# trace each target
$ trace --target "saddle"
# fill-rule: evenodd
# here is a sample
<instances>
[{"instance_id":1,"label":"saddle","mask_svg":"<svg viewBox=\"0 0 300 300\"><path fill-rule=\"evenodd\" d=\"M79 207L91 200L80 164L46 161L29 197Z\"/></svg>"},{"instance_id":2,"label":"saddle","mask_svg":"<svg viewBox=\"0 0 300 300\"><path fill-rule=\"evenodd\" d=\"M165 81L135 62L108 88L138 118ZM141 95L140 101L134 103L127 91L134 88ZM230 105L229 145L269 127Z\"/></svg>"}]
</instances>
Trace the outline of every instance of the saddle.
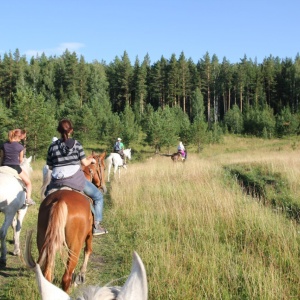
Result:
<instances>
[{"instance_id":1,"label":"saddle","mask_svg":"<svg viewBox=\"0 0 300 300\"><path fill-rule=\"evenodd\" d=\"M1 166L0 169L0 173L10 175L16 178L19 182L23 188L24 191L26 191L26 186L16 170L8 166Z\"/></svg>"},{"instance_id":2,"label":"saddle","mask_svg":"<svg viewBox=\"0 0 300 300\"><path fill-rule=\"evenodd\" d=\"M45 192L45 197L46 197L50 194L57 191L62 190L68 190L73 191L79 193L84 196L85 196L85 197L90 203L90 207L93 214L94 216L95 212L93 204L93 202L92 198L91 198L84 193L80 191L73 189L67 186L61 186L63 187L53 188L48 191L47 188Z\"/></svg>"}]
</instances>

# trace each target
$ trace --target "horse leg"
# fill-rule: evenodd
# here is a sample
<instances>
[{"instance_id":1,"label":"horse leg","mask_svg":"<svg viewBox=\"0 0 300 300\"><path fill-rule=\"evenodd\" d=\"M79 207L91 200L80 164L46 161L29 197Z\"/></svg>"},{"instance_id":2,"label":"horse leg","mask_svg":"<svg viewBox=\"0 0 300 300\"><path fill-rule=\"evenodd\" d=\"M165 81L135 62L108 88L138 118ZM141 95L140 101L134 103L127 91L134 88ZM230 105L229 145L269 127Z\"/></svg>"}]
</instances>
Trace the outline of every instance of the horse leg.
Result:
<instances>
[{"instance_id":1,"label":"horse leg","mask_svg":"<svg viewBox=\"0 0 300 300\"><path fill-rule=\"evenodd\" d=\"M116 165L115 164L114 173L115 175L118 170L118 177L120 180L120 166Z\"/></svg>"},{"instance_id":2,"label":"horse leg","mask_svg":"<svg viewBox=\"0 0 300 300\"><path fill-rule=\"evenodd\" d=\"M64 291L68 293L70 287L72 282L73 274L79 259L82 243L81 241L77 241L76 246L75 244L70 247L69 248L69 256L66 267L64 275L63 275L61 284Z\"/></svg>"},{"instance_id":3,"label":"horse leg","mask_svg":"<svg viewBox=\"0 0 300 300\"><path fill-rule=\"evenodd\" d=\"M111 167L112 163L110 161L108 168L108 180L106 181L110 182L110 177L109 179L110 175Z\"/></svg>"},{"instance_id":4,"label":"horse leg","mask_svg":"<svg viewBox=\"0 0 300 300\"><path fill-rule=\"evenodd\" d=\"M24 206L24 208L22 208L19 210L18 210L17 214L14 218L12 223L14 243L14 249L13 254L16 255L20 255L21 252L20 247L20 235L22 227L23 220L26 214L28 207L29 206Z\"/></svg>"},{"instance_id":5,"label":"horse leg","mask_svg":"<svg viewBox=\"0 0 300 300\"><path fill-rule=\"evenodd\" d=\"M14 216L13 214L7 214L6 213L4 222L0 230L1 248L0 267L6 267L6 256L7 252L6 241L7 232L9 227L12 223Z\"/></svg>"},{"instance_id":6,"label":"horse leg","mask_svg":"<svg viewBox=\"0 0 300 300\"><path fill-rule=\"evenodd\" d=\"M80 270L80 273L76 276L75 281L76 284L83 284L85 281L85 276L87 268L88 261L90 256L92 252L92 231L87 237L85 242L84 257L84 261Z\"/></svg>"}]
</instances>

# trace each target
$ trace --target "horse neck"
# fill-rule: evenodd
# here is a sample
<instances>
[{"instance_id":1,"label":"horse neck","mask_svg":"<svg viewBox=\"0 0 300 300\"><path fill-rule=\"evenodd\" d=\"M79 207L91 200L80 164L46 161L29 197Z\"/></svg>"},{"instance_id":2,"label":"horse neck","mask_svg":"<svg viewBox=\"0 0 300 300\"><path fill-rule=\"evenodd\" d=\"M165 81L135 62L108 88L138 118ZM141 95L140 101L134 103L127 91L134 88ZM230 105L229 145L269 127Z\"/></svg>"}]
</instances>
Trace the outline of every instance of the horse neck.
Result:
<instances>
[{"instance_id":1,"label":"horse neck","mask_svg":"<svg viewBox=\"0 0 300 300\"><path fill-rule=\"evenodd\" d=\"M129 157L129 149L125 149L123 152L126 157Z\"/></svg>"},{"instance_id":2,"label":"horse neck","mask_svg":"<svg viewBox=\"0 0 300 300\"><path fill-rule=\"evenodd\" d=\"M102 187L102 189L105 185L104 177L105 167L105 163L104 157L106 156L98 156L96 160L97 162L97 167L96 165L94 166L96 174L98 178L100 187ZM96 186L96 182L92 182L95 184Z\"/></svg>"}]
</instances>

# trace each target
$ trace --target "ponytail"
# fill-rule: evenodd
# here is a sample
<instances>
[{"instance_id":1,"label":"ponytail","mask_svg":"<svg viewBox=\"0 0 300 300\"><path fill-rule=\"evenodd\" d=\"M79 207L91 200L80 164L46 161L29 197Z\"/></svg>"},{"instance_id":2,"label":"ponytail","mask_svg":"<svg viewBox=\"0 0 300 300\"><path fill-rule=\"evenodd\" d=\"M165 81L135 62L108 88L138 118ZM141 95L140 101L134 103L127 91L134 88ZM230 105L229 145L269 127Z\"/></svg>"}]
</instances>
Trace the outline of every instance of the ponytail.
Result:
<instances>
[{"instance_id":1,"label":"ponytail","mask_svg":"<svg viewBox=\"0 0 300 300\"><path fill-rule=\"evenodd\" d=\"M67 119L62 119L59 123L57 129L57 131L61 134L61 138L65 141L69 138L69 136L73 131L73 126L71 121Z\"/></svg>"},{"instance_id":2,"label":"ponytail","mask_svg":"<svg viewBox=\"0 0 300 300\"><path fill-rule=\"evenodd\" d=\"M8 133L8 138L9 142L13 142L14 141L16 137L21 137L21 130L19 129L13 129L15 130L10 130Z\"/></svg>"}]
</instances>

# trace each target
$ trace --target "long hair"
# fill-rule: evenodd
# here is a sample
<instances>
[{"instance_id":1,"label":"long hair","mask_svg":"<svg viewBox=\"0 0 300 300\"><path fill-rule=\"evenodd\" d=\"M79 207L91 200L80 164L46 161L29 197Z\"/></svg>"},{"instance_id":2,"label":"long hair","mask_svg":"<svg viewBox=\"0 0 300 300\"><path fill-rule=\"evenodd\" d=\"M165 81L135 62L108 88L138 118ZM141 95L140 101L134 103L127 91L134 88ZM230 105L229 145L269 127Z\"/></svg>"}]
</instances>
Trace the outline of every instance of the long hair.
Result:
<instances>
[{"instance_id":1,"label":"long hair","mask_svg":"<svg viewBox=\"0 0 300 300\"><path fill-rule=\"evenodd\" d=\"M18 138L20 138L22 133L21 129L13 129L15 130L10 130L8 133L8 138L9 142L13 142L15 139L16 138L20 137Z\"/></svg>"},{"instance_id":2,"label":"long hair","mask_svg":"<svg viewBox=\"0 0 300 300\"><path fill-rule=\"evenodd\" d=\"M73 131L73 127L72 122L68 119L62 119L59 123L57 129L57 131L61 134L61 138L65 141L69 138L69 136Z\"/></svg>"}]
</instances>

